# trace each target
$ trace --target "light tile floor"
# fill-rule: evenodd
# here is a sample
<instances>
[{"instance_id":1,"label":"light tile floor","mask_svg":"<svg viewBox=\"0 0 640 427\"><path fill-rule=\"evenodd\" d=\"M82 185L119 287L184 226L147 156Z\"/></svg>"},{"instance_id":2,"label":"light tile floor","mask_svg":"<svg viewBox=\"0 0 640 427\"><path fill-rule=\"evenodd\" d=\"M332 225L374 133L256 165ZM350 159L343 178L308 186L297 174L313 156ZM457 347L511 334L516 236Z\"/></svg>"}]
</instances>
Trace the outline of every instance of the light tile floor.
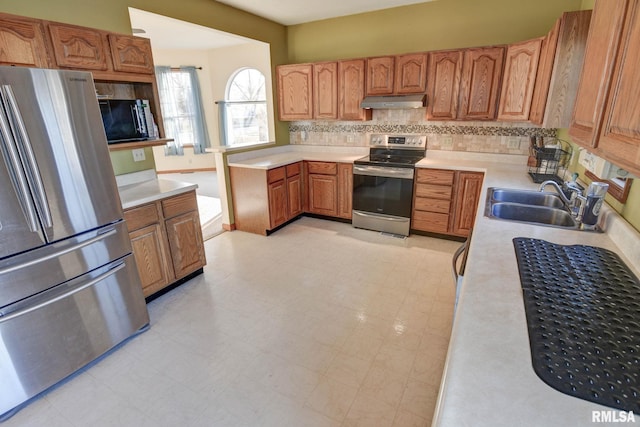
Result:
<instances>
[{"instance_id":1,"label":"light tile floor","mask_svg":"<svg viewBox=\"0 0 640 427\"><path fill-rule=\"evenodd\" d=\"M6 422L1 427L28 426L345 426L430 426L450 334L454 293L450 268L452 254L460 243L419 236L400 239L353 228L347 224L303 217L266 238L238 231L224 233L206 242L207 264L204 274L148 304L153 326L107 357L36 400Z\"/></svg>"}]
</instances>

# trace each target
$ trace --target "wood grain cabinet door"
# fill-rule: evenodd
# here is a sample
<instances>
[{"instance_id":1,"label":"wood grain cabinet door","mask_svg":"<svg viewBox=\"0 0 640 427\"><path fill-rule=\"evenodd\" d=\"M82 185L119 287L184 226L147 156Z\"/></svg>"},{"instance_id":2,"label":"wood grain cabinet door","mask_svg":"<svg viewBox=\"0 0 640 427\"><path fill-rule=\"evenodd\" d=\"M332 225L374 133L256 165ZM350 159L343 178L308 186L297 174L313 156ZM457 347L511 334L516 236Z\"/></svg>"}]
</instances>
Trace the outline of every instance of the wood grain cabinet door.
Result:
<instances>
[{"instance_id":1,"label":"wood grain cabinet door","mask_svg":"<svg viewBox=\"0 0 640 427\"><path fill-rule=\"evenodd\" d=\"M529 120L534 123L540 125L543 123L548 95L551 83L551 79L555 60L555 57L561 23L561 19L557 19L555 25L544 38L542 42L540 57L534 90L531 108L529 116Z\"/></svg>"},{"instance_id":2,"label":"wood grain cabinet door","mask_svg":"<svg viewBox=\"0 0 640 427\"><path fill-rule=\"evenodd\" d=\"M312 64L294 64L292 65L283 65L277 67L279 115L279 120L284 121L308 120L313 118L313 90L312 86L313 74L313 68Z\"/></svg>"},{"instance_id":3,"label":"wood grain cabinet door","mask_svg":"<svg viewBox=\"0 0 640 427\"><path fill-rule=\"evenodd\" d=\"M283 179L269 184L268 185L269 212L270 218L270 228L272 229L282 224L288 220L288 211L287 188L286 181Z\"/></svg>"},{"instance_id":4,"label":"wood grain cabinet door","mask_svg":"<svg viewBox=\"0 0 640 427\"><path fill-rule=\"evenodd\" d=\"M138 37L116 34L109 34L108 38L112 57L114 70L120 72L125 72L147 74L154 74L154 65L152 55L151 45L149 39Z\"/></svg>"},{"instance_id":5,"label":"wood grain cabinet door","mask_svg":"<svg viewBox=\"0 0 640 427\"><path fill-rule=\"evenodd\" d=\"M339 95L338 114L339 119L344 120L369 120L371 117L371 110L365 110L360 107L361 103L364 98L365 88L365 74L366 72L364 59L354 59L356 60L338 61L338 91Z\"/></svg>"},{"instance_id":6,"label":"wood grain cabinet door","mask_svg":"<svg viewBox=\"0 0 640 427\"><path fill-rule=\"evenodd\" d=\"M414 54L400 55L396 57L395 78L395 93L400 94L425 93L426 89L427 79L426 80L427 70L427 53Z\"/></svg>"},{"instance_id":7,"label":"wood grain cabinet door","mask_svg":"<svg viewBox=\"0 0 640 427\"><path fill-rule=\"evenodd\" d=\"M165 221L167 233L175 275L177 279L185 276L197 270L206 264L199 217L197 211L188 212Z\"/></svg>"},{"instance_id":8,"label":"wood grain cabinet door","mask_svg":"<svg viewBox=\"0 0 640 427\"><path fill-rule=\"evenodd\" d=\"M622 31L628 0L609 0L596 2L592 13L583 64L577 91L577 95L569 128L569 134L575 142L587 147L592 147L596 146L603 118L606 100L610 89L616 55L620 46Z\"/></svg>"},{"instance_id":9,"label":"wood grain cabinet door","mask_svg":"<svg viewBox=\"0 0 640 427\"><path fill-rule=\"evenodd\" d=\"M455 120L457 117L459 90L463 58L463 50L455 50L453 51L447 51L431 52L429 55L429 70L427 80L427 119L432 120Z\"/></svg>"},{"instance_id":10,"label":"wood grain cabinet door","mask_svg":"<svg viewBox=\"0 0 640 427\"><path fill-rule=\"evenodd\" d=\"M313 63L313 112L314 118L319 119L330 120L337 119L338 115L338 85L337 62L327 62L323 63Z\"/></svg>"},{"instance_id":11,"label":"wood grain cabinet door","mask_svg":"<svg viewBox=\"0 0 640 427\"><path fill-rule=\"evenodd\" d=\"M94 29L50 22L47 25L53 46L54 59L58 68L70 68L90 70L98 70L102 71L107 70L107 60L106 33Z\"/></svg>"},{"instance_id":12,"label":"wood grain cabinet door","mask_svg":"<svg viewBox=\"0 0 640 427\"><path fill-rule=\"evenodd\" d=\"M531 108L542 43L542 38L535 39L509 45L506 53L498 115L498 121L528 121Z\"/></svg>"},{"instance_id":13,"label":"wood grain cabinet door","mask_svg":"<svg viewBox=\"0 0 640 427\"><path fill-rule=\"evenodd\" d=\"M44 68L48 67L47 50L45 44L43 26L39 21L19 18L0 14L0 65L11 65Z\"/></svg>"},{"instance_id":14,"label":"wood grain cabinet door","mask_svg":"<svg viewBox=\"0 0 640 427\"><path fill-rule=\"evenodd\" d=\"M165 287L170 282L171 276L168 252L166 248L165 238L160 225L156 223L134 231L129 234L131 241L133 253L142 285L144 297L146 297Z\"/></svg>"},{"instance_id":15,"label":"wood grain cabinet door","mask_svg":"<svg viewBox=\"0 0 640 427\"><path fill-rule=\"evenodd\" d=\"M635 174L640 176L640 105L637 98L640 93L640 75L637 68L640 63L640 0L630 0L620 48L617 57L608 100L604 114L604 121L598 143L598 152L618 165Z\"/></svg>"},{"instance_id":16,"label":"wood grain cabinet door","mask_svg":"<svg viewBox=\"0 0 640 427\"><path fill-rule=\"evenodd\" d=\"M326 175L308 174L308 185L309 211L313 213L330 216L337 216L338 206L338 196L337 175Z\"/></svg>"},{"instance_id":17,"label":"wood grain cabinet door","mask_svg":"<svg viewBox=\"0 0 640 427\"><path fill-rule=\"evenodd\" d=\"M366 96L379 95L390 95L394 93L395 58L391 56L386 56L382 57L367 58L366 91Z\"/></svg>"},{"instance_id":18,"label":"wood grain cabinet door","mask_svg":"<svg viewBox=\"0 0 640 427\"><path fill-rule=\"evenodd\" d=\"M338 217L346 219L352 219L352 207L353 185L353 164L339 163L338 166Z\"/></svg>"},{"instance_id":19,"label":"wood grain cabinet door","mask_svg":"<svg viewBox=\"0 0 640 427\"><path fill-rule=\"evenodd\" d=\"M454 234L462 236L468 236L470 231L473 227L480 196L484 174L477 172L456 172L457 176L456 179L455 202L454 215L451 232Z\"/></svg>"},{"instance_id":20,"label":"wood grain cabinet door","mask_svg":"<svg viewBox=\"0 0 640 427\"><path fill-rule=\"evenodd\" d=\"M461 81L459 119L466 120L494 120L496 116L504 56L504 47L492 47L488 48L465 49Z\"/></svg>"},{"instance_id":21,"label":"wood grain cabinet door","mask_svg":"<svg viewBox=\"0 0 640 427\"><path fill-rule=\"evenodd\" d=\"M287 178L287 191L288 213L288 220L302 214L303 210L303 194L302 179L300 174Z\"/></svg>"}]
</instances>

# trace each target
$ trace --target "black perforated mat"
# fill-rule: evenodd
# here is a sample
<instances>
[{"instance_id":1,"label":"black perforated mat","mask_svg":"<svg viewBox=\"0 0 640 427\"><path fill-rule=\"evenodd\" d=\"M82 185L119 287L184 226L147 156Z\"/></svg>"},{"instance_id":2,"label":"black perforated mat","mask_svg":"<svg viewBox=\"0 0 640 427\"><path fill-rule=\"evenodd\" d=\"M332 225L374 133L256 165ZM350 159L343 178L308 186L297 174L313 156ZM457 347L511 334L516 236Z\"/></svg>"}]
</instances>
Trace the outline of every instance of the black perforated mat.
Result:
<instances>
[{"instance_id":1,"label":"black perforated mat","mask_svg":"<svg viewBox=\"0 0 640 427\"><path fill-rule=\"evenodd\" d=\"M640 281L615 253L601 248L581 245L565 246L530 238L514 238L514 242L523 292L534 371L544 382L563 393L618 409L640 413Z\"/></svg>"}]
</instances>

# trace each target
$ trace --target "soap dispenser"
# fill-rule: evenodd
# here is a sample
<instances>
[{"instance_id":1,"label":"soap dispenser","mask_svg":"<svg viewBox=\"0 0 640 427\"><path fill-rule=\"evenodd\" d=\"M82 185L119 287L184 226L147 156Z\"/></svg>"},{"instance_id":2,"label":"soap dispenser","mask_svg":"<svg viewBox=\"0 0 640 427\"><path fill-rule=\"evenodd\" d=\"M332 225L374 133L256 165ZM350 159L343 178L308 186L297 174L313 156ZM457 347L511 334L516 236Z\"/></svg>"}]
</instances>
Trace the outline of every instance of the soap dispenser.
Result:
<instances>
[{"instance_id":1,"label":"soap dispenser","mask_svg":"<svg viewBox=\"0 0 640 427\"><path fill-rule=\"evenodd\" d=\"M582 224L585 229L594 229L598 221L600 210L609 186L608 184L600 182L594 182L589 185L586 194L586 199L582 217Z\"/></svg>"}]
</instances>

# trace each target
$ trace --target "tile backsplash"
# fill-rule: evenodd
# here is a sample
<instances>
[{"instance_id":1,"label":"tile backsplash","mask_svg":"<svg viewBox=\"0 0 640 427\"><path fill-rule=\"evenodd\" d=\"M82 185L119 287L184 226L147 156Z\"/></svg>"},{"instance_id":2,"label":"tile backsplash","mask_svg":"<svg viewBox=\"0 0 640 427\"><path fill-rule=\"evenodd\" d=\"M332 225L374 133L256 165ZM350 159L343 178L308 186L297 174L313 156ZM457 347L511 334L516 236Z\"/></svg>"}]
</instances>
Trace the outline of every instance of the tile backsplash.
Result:
<instances>
[{"instance_id":1,"label":"tile backsplash","mask_svg":"<svg viewBox=\"0 0 640 427\"><path fill-rule=\"evenodd\" d=\"M306 121L291 122L289 126L290 143L297 145L364 146L368 145L369 135L377 133L422 134L427 135L427 149L528 155L529 136L541 136L546 139L556 137L557 129L540 127L528 123L494 122L438 122L425 120L425 108L407 110L374 110L372 120L365 122Z\"/></svg>"}]
</instances>

